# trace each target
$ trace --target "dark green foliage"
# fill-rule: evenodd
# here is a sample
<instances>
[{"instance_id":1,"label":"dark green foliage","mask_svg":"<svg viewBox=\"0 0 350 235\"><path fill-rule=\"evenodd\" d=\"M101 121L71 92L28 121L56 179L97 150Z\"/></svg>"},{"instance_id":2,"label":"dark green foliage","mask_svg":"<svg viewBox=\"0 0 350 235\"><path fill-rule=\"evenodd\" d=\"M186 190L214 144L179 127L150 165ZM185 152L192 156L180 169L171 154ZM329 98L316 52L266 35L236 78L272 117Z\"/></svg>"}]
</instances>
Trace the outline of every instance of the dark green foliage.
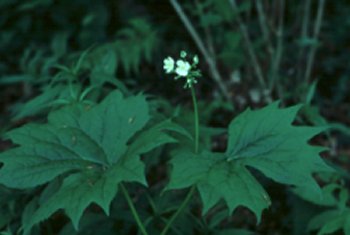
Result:
<instances>
[{"instance_id":1,"label":"dark green foliage","mask_svg":"<svg viewBox=\"0 0 350 235\"><path fill-rule=\"evenodd\" d=\"M175 152L172 164L174 168L168 189L178 189L196 185L201 196L204 205L203 213L205 213L222 199L226 202L230 213L238 206L242 205L251 209L260 221L262 210L268 207L271 203L268 195L247 169L245 166L250 166L259 170L269 177L278 182L296 186L311 193L314 197L322 197L319 187L312 177L312 172L327 171L331 170L318 156L322 148L307 145L307 140L322 130L318 128L304 127L295 127L290 124L301 106L296 106L282 110L277 109L278 103L274 103L258 111L247 110L233 120L229 127L228 147L225 153L212 153L204 150L198 155L185 151Z\"/></svg>"},{"instance_id":2,"label":"dark green foliage","mask_svg":"<svg viewBox=\"0 0 350 235\"><path fill-rule=\"evenodd\" d=\"M349 1L310 0L291 2L284 0L255 1L251 0L140 1L80 0L2 0L0 4L0 136L0 235L146 234L142 229L131 206L135 207L136 212L148 235L164 234L164 228L170 225L166 234L184 235L203 234L210 235L281 234L285 235L350 234L349 181L350 110L348 57L349 51ZM199 152L195 151L197 129L190 94L162 70L162 60L169 56L176 58L181 50L187 50L189 59L198 54L199 62L195 92L199 99ZM190 199L182 206L188 195Z\"/></svg>"},{"instance_id":3,"label":"dark green foliage","mask_svg":"<svg viewBox=\"0 0 350 235\"><path fill-rule=\"evenodd\" d=\"M0 182L12 188L26 188L38 186L51 181L59 176L65 176L58 190L45 200L24 225L24 232L27 233L33 225L45 219L59 209L63 209L72 220L76 229L78 224L83 211L93 202L102 207L105 213L109 215L109 206L117 191L119 182L138 182L147 186L145 178L144 165L139 159L140 155L151 150L156 147L176 140L162 132L166 130L182 130L170 122L164 122L141 133L136 141L129 143L130 138L143 128L150 119L147 103L142 95L123 99L121 92L113 92L98 105L93 107L80 104L68 106L50 114L48 118L48 124L29 124L8 133L9 139L21 146L2 153L0 158L4 165L1 170L0 177Z\"/></svg>"}]
</instances>

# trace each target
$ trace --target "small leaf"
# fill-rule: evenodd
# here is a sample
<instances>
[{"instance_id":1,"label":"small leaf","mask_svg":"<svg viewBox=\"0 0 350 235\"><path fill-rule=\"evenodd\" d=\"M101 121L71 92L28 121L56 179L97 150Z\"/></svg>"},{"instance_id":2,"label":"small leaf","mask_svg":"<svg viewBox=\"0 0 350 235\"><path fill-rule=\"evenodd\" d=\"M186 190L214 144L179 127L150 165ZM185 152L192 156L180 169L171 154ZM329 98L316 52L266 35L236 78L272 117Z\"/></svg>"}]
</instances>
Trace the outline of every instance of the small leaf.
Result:
<instances>
[{"instance_id":1,"label":"small leaf","mask_svg":"<svg viewBox=\"0 0 350 235\"><path fill-rule=\"evenodd\" d=\"M18 120L19 119L37 114L50 106L51 102L53 102L63 91L66 87L62 85L58 85L56 86L52 86L54 87L49 86L44 89L41 94L37 96L25 103L17 105L19 107L15 107L14 114L14 120Z\"/></svg>"},{"instance_id":2,"label":"small leaf","mask_svg":"<svg viewBox=\"0 0 350 235\"><path fill-rule=\"evenodd\" d=\"M336 209L334 210L328 210L312 218L308 225L308 231L317 230L315 229L320 229L318 233L316 234L320 235L327 234L331 234L338 230L343 229L343 228L347 229L350 216L350 211L348 210L347 209L344 213Z\"/></svg>"},{"instance_id":3,"label":"small leaf","mask_svg":"<svg viewBox=\"0 0 350 235\"><path fill-rule=\"evenodd\" d=\"M318 80L315 80L310 86L306 96L305 103L309 105L311 104L311 102L314 97L318 83Z\"/></svg>"},{"instance_id":4,"label":"small leaf","mask_svg":"<svg viewBox=\"0 0 350 235\"><path fill-rule=\"evenodd\" d=\"M97 62L96 63L92 71L92 73L100 74L106 76L114 77L117 67L117 60L115 52L109 50L107 51L106 51L102 58ZM99 82L96 78L95 83L101 83L104 81L100 82Z\"/></svg>"},{"instance_id":5,"label":"small leaf","mask_svg":"<svg viewBox=\"0 0 350 235\"><path fill-rule=\"evenodd\" d=\"M14 75L9 75L0 77L0 85L7 85L15 83L24 82L30 82L34 80L34 77L32 75L26 74L18 74Z\"/></svg>"}]
</instances>

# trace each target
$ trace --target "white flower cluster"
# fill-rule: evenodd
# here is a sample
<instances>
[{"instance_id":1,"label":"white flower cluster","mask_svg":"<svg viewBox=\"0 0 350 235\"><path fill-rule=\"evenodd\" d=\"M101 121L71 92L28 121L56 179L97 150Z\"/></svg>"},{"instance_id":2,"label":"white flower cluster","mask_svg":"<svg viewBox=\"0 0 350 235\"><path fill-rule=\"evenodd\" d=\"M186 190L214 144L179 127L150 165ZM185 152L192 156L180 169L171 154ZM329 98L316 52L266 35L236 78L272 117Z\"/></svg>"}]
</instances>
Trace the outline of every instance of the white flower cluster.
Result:
<instances>
[{"instance_id":1,"label":"white flower cluster","mask_svg":"<svg viewBox=\"0 0 350 235\"><path fill-rule=\"evenodd\" d=\"M164 68L165 72L169 74L172 73L176 74L175 79L176 80L182 77L186 78L185 88L191 88L193 84L197 83L197 82L196 78L201 76L200 70L196 69L196 68L199 62L198 56L196 55L194 56L192 60L192 64L191 64L186 60L187 54L185 51L181 51L180 55L181 59L178 59L175 64L175 60L171 57L170 56L163 60L164 64L163 68Z\"/></svg>"}]
</instances>

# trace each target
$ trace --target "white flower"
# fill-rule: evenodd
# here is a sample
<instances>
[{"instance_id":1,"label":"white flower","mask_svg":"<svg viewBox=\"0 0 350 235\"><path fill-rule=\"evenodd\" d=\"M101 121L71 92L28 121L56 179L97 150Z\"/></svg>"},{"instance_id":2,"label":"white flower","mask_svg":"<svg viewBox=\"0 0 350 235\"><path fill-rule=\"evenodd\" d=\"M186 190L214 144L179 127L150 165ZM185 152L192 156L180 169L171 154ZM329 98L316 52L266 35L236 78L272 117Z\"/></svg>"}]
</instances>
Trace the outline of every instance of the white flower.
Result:
<instances>
[{"instance_id":1,"label":"white flower","mask_svg":"<svg viewBox=\"0 0 350 235\"><path fill-rule=\"evenodd\" d=\"M188 74L191 67L191 65L186 61L181 60L177 60L176 64L177 66L176 70L175 71L179 76L186 77Z\"/></svg>"},{"instance_id":2,"label":"white flower","mask_svg":"<svg viewBox=\"0 0 350 235\"><path fill-rule=\"evenodd\" d=\"M164 62L163 60L164 65L163 67L166 73L170 73L173 72L174 68L174 63L175 63L173 59L174 58L168 57L165 60L164 58Z\"/></svg>"},{"instance_id":3,"label":"white flower","mask_svg":"<svg viewBox=\"0 0 350 235\"><path fill-rule=\"evenodd\" d=\"M186 51L183 51L183 49L180 53L180 57L183 58L185 58L187 55Z\"/></svg>"}]
</instances>

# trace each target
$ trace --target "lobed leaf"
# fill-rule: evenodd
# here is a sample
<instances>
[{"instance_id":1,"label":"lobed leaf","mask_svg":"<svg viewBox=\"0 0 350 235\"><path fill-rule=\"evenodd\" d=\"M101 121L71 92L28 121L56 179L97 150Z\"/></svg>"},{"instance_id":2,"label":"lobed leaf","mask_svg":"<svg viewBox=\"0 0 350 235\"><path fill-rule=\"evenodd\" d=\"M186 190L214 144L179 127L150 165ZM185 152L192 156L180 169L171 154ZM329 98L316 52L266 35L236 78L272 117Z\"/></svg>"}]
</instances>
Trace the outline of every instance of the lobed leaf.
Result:
<instances>
[{"instance_id":1,"label":"lobed leaf","mask_svg":"<svg viewBox=\"0 0 350 235\"><path fill-rule=\"evenodd\" d=\"M258 216L259 220L262 210L270 205L270 200L268 195L262 187L244 166L238 162L233 161L228 162L223 154L204 151L198 155L187 151L181 151L176 153L174 158L171 162L174 167L172 172L171 179L166 189L179 189L188 187L192 185L196 185L198 189L203 202L203 213L207 213L209 209L219 202L223 198L229 208L230 214L237 206L242 205L248 207Z\"/></svg>"},{"instance_id":2,"label":"lobed leaf","mask_svg":"<svg viewBox=\"0 0 350 235\"><path fill-rule=\"evenodd\" d=\"M181 133L186 133L180 127L168 121L141 131L150 120L148 105L144 96L140 95L124 98L120 91L114 91L99 104L95 106L71 105L50 113L47 124L29 124L11 131L6 136L19 146L0 154L0 162L4 163L0 171L0 183L12 188L24 189L41 185L52 181L59 176L63 181L62 185L49 194L45 194L39 207L30 218L25 220L24 229L25 234L29 233L32 226L52 215L56 210L63 209L73 222L74 228L78 228L79 221L85 209L92 203L96 203L108 214L110 204L118 190L118 184L122 182L136 182L146 185L144 166L140 159L140 155L166 143L175 142L173 138L163 131L173 131ZM134 135L139 131L140 135Z\"/></svg>"},{"instance_id":3,"label":"lobed leaf","mask_svg":"<svg viewBox=\"0 0 350 235\"><path fill-rule=\"evenodd\" d=\"M283 109L278 109L278 101L266 107L256 111L246 110L231 122L229 129L228 147L225 153L214 153L206 151L196 154L184 150L176 152L171 162L173 169L167 189L180 189L195 185L199 191L203 204L203 212L205 213L222 199L227 203L230 213L236 208L241 205L246 207L253 211L259 223L262 211L270 205L269 196L247 168L247 166L255 168L279 183L291 185L307 191L309 195L315 195L315 191L321 197L321 190L311 175L315 172L332 170L319 158L319 153L323 148L308 145L307 141L315 135L324 130L324 128L298 127L291 125L301 105Z\"/></svg>"},{"instance_id":4,"label":"lobed leaf","mask_svg":"<svg viewBox=\"0 0 350 235\"><path fill-rule=\"evenodd\" d=\"M323 171L332 171L320 158L319 154L325 148L307 145L307 140L326 129L323 127L296 127L291 124L301 106L299 105L283 109L278 109L278 102L276 102L260 110L256 111L247 110L232 121L229 127L229 138L227 151L225 153L228 159L241 161L245 165L253 167L259 170L267 176L280 183L297 186L321 195L321 190L312 176L312 172Z\"/></svg>"},{"instance_id":5,"label":"lobed leaf","mask_svg":"<svg viewBox=\"0 0 350 235\"><path fill-rule=\"evenodd\" d=\"M57 192L48 199L42 203L38 210L36 210L27 224L24 224L24 230L28 231L33 225L50 216L56 211L63 208L72 221L75 229L78 229L79 221L85 209L92 203L98 204L108 216L110 203L116 194L118 189L118 184L123 181L135 181L147 185L144 175L144 164L135 156L134 158L130 158L123 164L118 164L113 166L101 174L94 172L95 168L88 168L88 171L83 174L73 174L65 178L63 184Z\"/></svg>"}]
</instances>

